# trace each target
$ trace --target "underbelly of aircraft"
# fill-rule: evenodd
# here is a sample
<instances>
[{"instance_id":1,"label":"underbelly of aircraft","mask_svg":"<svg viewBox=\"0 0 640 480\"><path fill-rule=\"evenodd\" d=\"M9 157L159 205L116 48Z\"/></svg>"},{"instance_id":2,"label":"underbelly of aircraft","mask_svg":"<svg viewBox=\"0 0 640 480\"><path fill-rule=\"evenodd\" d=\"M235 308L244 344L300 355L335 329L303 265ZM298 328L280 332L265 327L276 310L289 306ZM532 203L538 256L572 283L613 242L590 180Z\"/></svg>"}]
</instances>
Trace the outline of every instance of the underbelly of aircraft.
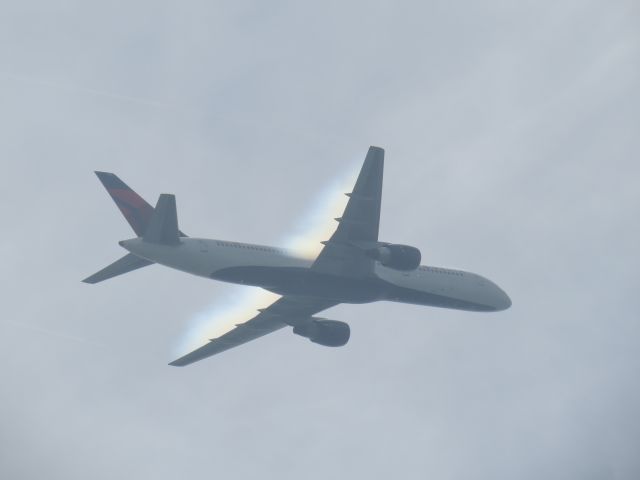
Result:
<instances>
[{"instance_id":1,"label":"underbelly of aircraft","mask_svg":"<svg viewBox=\"0 0 640 480\"><path fill-rule=\"evenodd\" d=\"M460 298L415 289L399 287L391 284L387 284L385 300L411 304L470 311L492 311L496 308Z\"/></svg>"},{"instance_id":2,"label":"underbelly of aircraft","mask_svg":"<svg viewBox=\"0 0 640 480\"><path fill-rule=\"evenodd\" d=\"M386 290L384 281L374 278L366 279L342 277L315 272L307 268L285 267L238 266L221 269L211 274L211 278L237 284L258 286L281 295L293 295L319 297L330 299L343 303L366 303L384 299Z\"/></svg>"},{"instance_id":3,"label":"underbelly of aircraft","mask_svg":"<svg viewBox=\"0 0 640 480\"><path fill-rule=\"evenodd\" d=\"M317 297L334 300L340 303L367 303L380 300L384 300L446 308L475 311L487 311L493 308L458 298L429 292L419 289L403 288L389 283L377 278L351 278L319 273L307 268L288 267L238 266L221 269L211 274L211 278L237 284L257 286L281 295L291 295Z\"/></svg>"}]
</instances>

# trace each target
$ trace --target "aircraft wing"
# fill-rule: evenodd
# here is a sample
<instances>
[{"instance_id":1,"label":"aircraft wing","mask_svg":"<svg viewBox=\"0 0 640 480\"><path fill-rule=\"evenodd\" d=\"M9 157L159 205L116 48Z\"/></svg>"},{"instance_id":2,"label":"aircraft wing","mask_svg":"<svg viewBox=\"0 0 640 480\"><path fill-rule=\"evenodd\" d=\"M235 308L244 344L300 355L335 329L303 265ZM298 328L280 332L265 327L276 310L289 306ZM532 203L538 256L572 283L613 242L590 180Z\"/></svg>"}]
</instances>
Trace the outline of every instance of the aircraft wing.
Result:
<instances>
[{"instance_id":1,"label":"aircraft wing","mask_svg":"<svg viewBox=\"0 0 640 480\"><path fill-rule=\"evenodd\" d=\"M312 268L320 272L350 276L361 276L373 270L374 261L365 255L363 248L358 248L368 244L375 245L378 240L382 191L384 160L384 149L371 145L352 192L347 194L349 200L342 216L336 219L338 226L331 238L324 242L325 246L313 264Z\"/></svg>"},{"instance_id":2,"label":"aircraft wing","mask_svg":"<svg viewBox=\"0 0 640 480\"><path fill-rule=\"evenodd\" d=\"M214 355L243 344L280 329L288 325L293 325L323 310L330 308L338 303L330 300L307 297L283 296L268 307L261 310L259 314L246 322L239 324L233 329L217 338L212 339L205 345L170 363L173 366L184 366Z\"/></svg>"}]
</instances>

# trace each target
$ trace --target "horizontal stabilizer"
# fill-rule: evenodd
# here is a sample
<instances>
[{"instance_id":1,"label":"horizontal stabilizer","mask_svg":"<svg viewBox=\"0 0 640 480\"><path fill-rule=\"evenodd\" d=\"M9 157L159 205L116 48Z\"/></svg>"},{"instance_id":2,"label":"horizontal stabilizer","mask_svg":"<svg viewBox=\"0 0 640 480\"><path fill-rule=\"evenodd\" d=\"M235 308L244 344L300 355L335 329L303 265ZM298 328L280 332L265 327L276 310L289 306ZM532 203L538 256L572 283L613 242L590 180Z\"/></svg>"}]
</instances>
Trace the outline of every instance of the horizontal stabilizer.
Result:
<instances>
[{"instance_id":1,"label":"horizontal stabilizer","mask_svg":"<svg viewBox=\"0 0 640 480\"><path fill-rule=\"evenodd\" d=\"M175 196L171 194L161 194L159 198L150 220L146 231L143 236L143 240L149 242L170 245L178 244L180 233L178 228Z\"/></svg>"},{"instance_id":2,"label":"horizontal stabilizer","mask_svg":"<svg viewBox=\"0 0 640 480\"><path fill-rule=\"evenodd\" d=\"M123 257L96 273L81 281L85 283L94 284L122 274L147 266L153 263L153 262L146 260L129 253Z\"/></svg>"}]
</instances>

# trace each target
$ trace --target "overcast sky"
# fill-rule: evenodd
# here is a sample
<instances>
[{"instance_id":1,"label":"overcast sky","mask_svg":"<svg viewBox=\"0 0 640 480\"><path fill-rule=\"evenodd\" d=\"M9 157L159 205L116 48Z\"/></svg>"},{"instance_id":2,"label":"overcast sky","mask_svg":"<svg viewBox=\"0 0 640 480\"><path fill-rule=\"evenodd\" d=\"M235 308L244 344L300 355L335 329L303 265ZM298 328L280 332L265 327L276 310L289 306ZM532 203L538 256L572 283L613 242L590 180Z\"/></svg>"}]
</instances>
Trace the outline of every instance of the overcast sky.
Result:
<instances>
[{"instance_id":1,"label":"overcast sky","mask_svg":"<svg viewBox=\"0 0 640 480\"><path fill-rule=\"evenodd\" d=\"M640 7L637 1L286 2L50 1L3 2L0 14L0 179L2 314L0 320L0 479L222 478L239 479L636 479L640 477L640 254L640 93ZM490 277L510 294L514 306L506 312L482 314L387 303L336 306L323 315L352 325L352 341L342 349L323 348L285 330L184 369L166 366L195 317L243 296L245 290L154 266L94 286L79 281L124 254L117 241L134 235L91 171L114 171L152 203L162 191L177 195L180 229L192 235L282 246L329 186L363 160L370 144L387 149L380 238L421 248L424 263L462 268Z\"/></svg>"}]
</instances>

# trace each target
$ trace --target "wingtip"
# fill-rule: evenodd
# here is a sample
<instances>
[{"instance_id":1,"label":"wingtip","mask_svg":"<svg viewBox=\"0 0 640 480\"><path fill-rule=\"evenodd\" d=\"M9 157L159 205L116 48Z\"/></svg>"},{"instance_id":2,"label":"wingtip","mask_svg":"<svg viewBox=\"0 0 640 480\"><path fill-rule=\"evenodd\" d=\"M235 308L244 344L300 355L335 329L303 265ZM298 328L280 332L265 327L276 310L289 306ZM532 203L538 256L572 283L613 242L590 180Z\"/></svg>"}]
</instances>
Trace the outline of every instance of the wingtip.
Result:
<instances>
[{"instance_id":1,"label":"wingtip","mask_svg":"<svg viewBox=\"0 0 640 480\"><path fill-rule=\"evenodd\" d=\"M190 355L188 354L180 357L168 363L169 366L178 367L183 367L191 363L192 363L187 357Z\"/></svg>"},{"instance_id":2,"label":"wingtip","mask_svg":"<svg viewBox=\"0 0 640 480\"><path fill-rule=\"evenodd\" d=\"M383 148L375 146L370 146L365 159L365 164L378 166L381 168L384 161L385 154L385 150Z\"/></svg>"},{"instance_id":3,"label":"wingtip","mask_svg":"<svg viewBox=\"0 0 640 480\"><path fill-rule=\"evenodd\" d=\"M81 280L82 283L89 284L93 284L97 283L95 279L95 274L93 274Z\"/></svg>"}]
</instances>

